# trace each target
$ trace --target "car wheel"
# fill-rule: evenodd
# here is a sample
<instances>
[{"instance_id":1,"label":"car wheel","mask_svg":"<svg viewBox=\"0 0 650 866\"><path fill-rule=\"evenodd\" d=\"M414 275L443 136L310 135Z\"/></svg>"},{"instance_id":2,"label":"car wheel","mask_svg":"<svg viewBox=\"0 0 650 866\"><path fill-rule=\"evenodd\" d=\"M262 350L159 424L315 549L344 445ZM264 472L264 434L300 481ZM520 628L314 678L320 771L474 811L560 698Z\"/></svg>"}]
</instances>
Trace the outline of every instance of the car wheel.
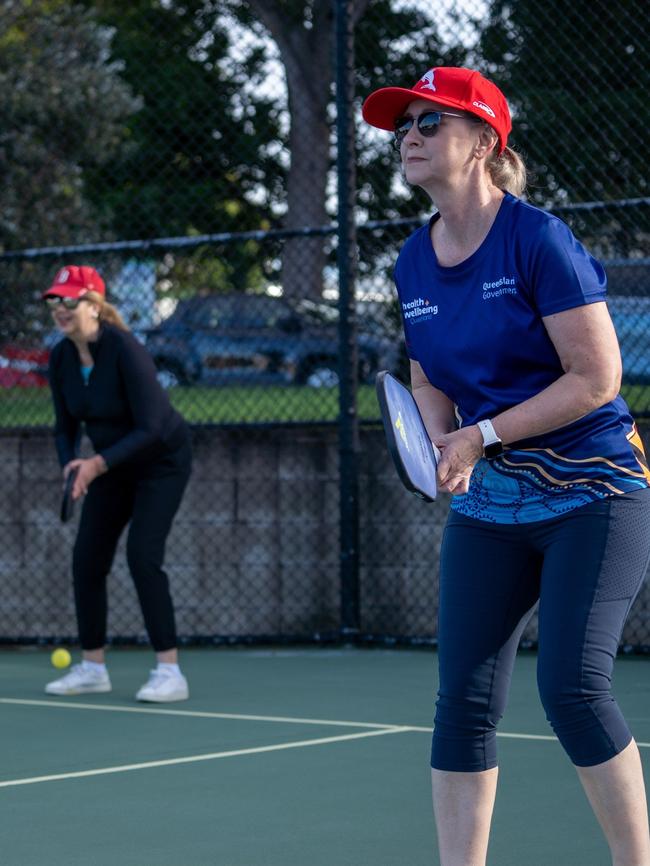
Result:
<instances>
[{"instance_id":1,"label":"car wheel","mask_svg":"<svg viewBox=\"0 0 650 866\"><path fill-rule=\"evenodd\" d=\"M377 363L376 359L368 357L362 357L359 362L358 367L358 377L360 382L367 383L374 383L375 376L377 371Z\"/></svg>"},{"instance_id":2,"label":"car wheel","mask_svg":"<svg viewBox=\"0 0 650 866\"><path fill-rule=\"evenodd\" d=\"M156 364L157 368L157 377L158 381L163 388L167 389L180 386L185 383L185 378L180 370L175 364L162 361Z\"/></svg>"},{"instance_id":3,"label":"car wheel","mask_svg":"<svg viewBox=\"0 0 650 866\"><path fill-rule=\"evenodd\" d=\"M331 367L323 365L317 365L310 370L306 377L305 382L309 387L335 387L339 385L339 375L337 371Z\"/></svg>"}]
</instances>

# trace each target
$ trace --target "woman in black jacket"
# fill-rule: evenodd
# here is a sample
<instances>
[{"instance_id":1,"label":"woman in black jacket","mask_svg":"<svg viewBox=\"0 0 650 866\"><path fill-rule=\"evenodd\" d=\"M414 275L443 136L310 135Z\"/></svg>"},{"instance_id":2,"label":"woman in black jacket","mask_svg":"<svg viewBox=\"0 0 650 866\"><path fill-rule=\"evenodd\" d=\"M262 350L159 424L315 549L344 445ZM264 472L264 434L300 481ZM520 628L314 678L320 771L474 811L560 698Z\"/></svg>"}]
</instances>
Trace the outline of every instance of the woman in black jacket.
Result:
<instances>
[{"instance_id":1,"label":"woman in black jacket","mask_svg":"<svg viewBox=\"0 0 650 866\"><path fill-rule=\"evenodd\" d=\"M51 310L55 324L65 337L51 352L49 377L55 412L55 442L64 478L74 471L73 499L84 499L73 556L74 595L82 653L82 663L73 666L69 673L45 686L47 694L64 695L111 691L111 685L105 663L107 605L106 582L119 538L128 523L127 560L137 591L148 634L159 662L135 698L144 701L175 701L188 699L188 684L178 665L174 611L163 563L166 540L190 475L191 454L188 428L157 381L155 367L146 350L129 331L114 307L106 302L104 281L91 266L68 266L61 269L43 296ZM79 458L77 454L83 425L94 450L93 457Z\"/></svg>"}]
</instances>

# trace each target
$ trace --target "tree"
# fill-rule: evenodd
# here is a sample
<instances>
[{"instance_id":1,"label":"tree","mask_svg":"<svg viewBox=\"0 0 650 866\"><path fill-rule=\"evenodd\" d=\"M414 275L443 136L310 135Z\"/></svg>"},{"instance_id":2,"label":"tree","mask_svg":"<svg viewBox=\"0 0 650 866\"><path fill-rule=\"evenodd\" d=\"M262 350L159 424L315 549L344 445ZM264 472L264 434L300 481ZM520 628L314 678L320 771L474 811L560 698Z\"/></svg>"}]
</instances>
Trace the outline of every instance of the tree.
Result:
<instances>
[{"instance_id":1,"label":"tree","mask_svg":"<svg viewBox=\"0 0 650 866\"><path fill-rule=\"evenodd\" d=\"M137 109L138 103L108 57L113 33L97 25L90 14L70 7L67 3L36 0L30 3L5 2L0 37L0 114L3 119L0 148L0 248L84 241L102 225L88 206L83 172L108 162L123 138L125 118Z\"/></svg>"},{"instance_id":2,"label":"tree","mask_svg":"<svg viewBox=\"0 0 650 866\"><path fill-rule=\"evenodd\" d=\"M471 36L478 33L476 22L466 16L458 22L452 38L442 39L440 14L435 6L400 5L396 12L392 0L372 0L355 33L355 64L358 117L363 99L377 88L393 85L411 87L426 70L434 66L467 65L469 49L461 39L471 42ZM357 184L358 213L361 220L397 220L405 218L418 218L431 211L431 200L422 190L401 184L401 168L399 156L393 148L390 133L373 130L361 122L358 129ZM358 231L359 273L362 281L375 285L378 291L388 286L392 289L392 273L399 248L413 226L393 226L378 232ZM401 317L396 305L393 314L393 327L401 333Z\"/></svg>"},{"instance_id":3,"label":"tree","mask_svg":"<svg viewBox=\"0 0 650 866\"><path fill-rule=\"evenodd\" d=\"M252 194L263 177L273 189L281 169L264 152L261 128L269 139L278 135L277 111L269 95L253 99L240 113L240 93L256 57L249 57L245 68L236 68L229 55L232 36L223 17L223 3L212 3L207 0L188 0L182 4L132 0L128 5L118 0L89 0L99 18L117 29L112 52L123 64L122 78L142 97L142 110L130 120L131 147L105 173L94 180L98 204L108 195L117 213L116 223L123 237L130 238L256 229L268 224L269 205L251 202Z\"/></svg>"},{"instance_id":4,"label":"tree","mask_svg":"<svg viewBox=\"0 0 650 866\"><path fill-rule=\"evenodd\" d=\"M575 0L570 4L555 0L545 2L494 0L480 46L487 70L502 85L515 111L513 142L524 152L538 179L531 188L531 199L545 207L577 202L637 198L648 195L648 182L643 135L649 119L647 101L650 73L647 54L647 29L640 25L638 1L622 0L616 4L596 3L591 0ZM578 227L600 254L625 256L639 252L647 240L648 222L640 219L641 211L605 208L580 218Z\"/></svg>"},{"instance_id":5,"label":"tree","mask_svg":"<svg viewBox=\"0 0 650 866\"><path fill-rule=\"evenodd\" d=\"M85 242L109 231L109 223L91 207L84 174L109 161L124 139L126 118L138 108L138 103L109 58L112 31L97 25L91 14L56 0L33 0L29 3L8 1L3 6L3 26L0 32L0 115L3 121L0 136L0 250L48 245ZM29 299L51 276L52 261L43 260L23 265L18 276L5 267L0 304L1 333L14 339L28 331L39 316L29 304Z\"/></svg>"},{"instance_id":6,"label":"tree","mask_svg":"<svg viewBox=\"0 0 650 866\"><path fill-rule=\"evenodd\" d=\"M93 0L102 21L116 26L115 55L124 61L124 76L143 98L143 109L131 122L133 149L127 157L111 165L111 178L97 176L96 195L98 206L107 194L117 218L115 230L128 237L232 231L281 226L287 229L328 225L335 215L328 205L328 181L333 162L334 8L331 0L190 0L181 4L134 0L127 9L117 0ZM228 246L221 259L240 266L226 267L226 277L236 288L251 287L252 256L264 261L263 277L281 281L286 296L322 297L326 253L322 238L287 240L280 251ZM388 0L376 2L374 33L382 31L381 45L390 46L404 31L422 29L423 17L406 12L393 15ZM286 93L270 88L264 71L273 52L271 38L277 47L286 77ZM358 23L370 0L353 0L353 25ZM205 285L217 286L207 276Z\"/></svg>"},{"instance_id":7,"label":"tree","mask_svg":"<svg viewBox=\"0 0 650 866\"><path fill-rule=\"evenodd\" d=\"M140 97L143 108L129 120L130 144L110 164L92 173L88 180L97 209L109 203L115 235L124 239L141 239L269 229L275 224L275 205L284 188L285 168L268 142L281 140L281 111L273 95L251 93L250 82L256 78L264 49L238 45L224 2L193 0L181 3L152 0L85 0L102 22L116 29L112 56L123 64L122 76ZM278 262L275 249L254 241L207 246L167 256L158 269L175 295L195 291L227 291L257 288L277 278Z\"/></svg>"},{"instance_id":8,"label":"tree","mask_svg":"<svg viewBox=\"0 0 650 866\"><path fill-rule=\"evenodd\" d=\"M107 59L139 101L139 109L128 117L119 146L105 162L85 160L78 179L92 207L94 223L116 238L130 239L282 227L323 226L335 217L336 200L331 184L334 155L334 5L330 0L134 0L80 0L112 36ZM283 244L253 241L220 247L206 246L182 257L170 255L160 267L178 291L250 289L281 280L286 296L321 297L327 254L322 238L298 238ZM413 81L431 63L455 60L454 49L441 45L431 19L410 7L394 13L390 0L352 0L350 7L357 32L358 91L365 92L390 80ZM375 143L360 154L361 204L368 217L399 215L411 206L392 189L398 168L389 148ZM267 77L268 64L278 55L286 76L286 88ZM369 250L368 262L382 253Z\"/></svg>"},{"instance_id":9,"label":"tree","mask_svg":"<svg viewBox=\"0 0 650 866\"><path fill-rule=\"evenodd\" d=\"M443 65L464 65L467 55L467 47L446 43L439 36L435 12L425 12L420 8L401 7L398 11L393 11L391 0L373 0L366 14L360 22L355 33L355 60L356 86L359 103L375 89L392 85L411 87L428 68ZM360 207L369 219L389 219L418 214L418 202L425 203L426 210L430 209L429 198L423 193L419 199L416 191L408 190L402 195L395 193L395 180L400 171L399 158L393 149L389 133L373 133L364 123L359 127L359 181L358 196Z\"/></svg>"},{"instance_id":10,"label":"tree","mask_svg":"<svg viewBox=\"0 0 650 866\"><path fill-rule=\"evenodd\" d=\"M277 43L286 74L291 123L289 141L291 160L287 183L287 211L285 223L289 228L326 225L335 215L327 210L327 182L332 163L332 102L334 94L334 5L332 0L246 0L245 4L232 3L233 14L248 27L255 26L254 19L259 20ZM355 32L355 64L358 92L364 93L395 80L414 82L425 69L437 62L454 63L460 54L457 47L444 47L437 35L435 20L414 8L394 10L390 0L353 0L349 5L352 27ZM283 287L285 294L318 297L322 294L322 276L326 258L322 239L299 239L286 243L283 262ZM392 197L392 189L398 168L388 147L372 149L372 157L360 160L360 197L369 217L400 216L399 202ZM370 176L374 190L368 194ZM246 14L246 5L253 14Z\"/></svg>"},{"instance_id":11,"label":"tree","mask_svg":"<svg viewBox=\"0 0 650 866\"><path fill-rule=\"evenodd\" d=\"M277 46L285 72L289 118L288 148L290 163L287 171L282 223L285 228L320 227L332 221L326 206L328 173L331 167L331 118L328 112L333 93L334 65L334 6L332 0L247 0L243 3L227 0L226 4L232 16L241 26L257 33L262 41L272 38ZM285 243L282 255L282 285L285 296L321 297L323 289L323 271L326 261L323 238L291 238ZM352 0L354 20L361 15L370 0Z\"/></svg>"}]
</instances>

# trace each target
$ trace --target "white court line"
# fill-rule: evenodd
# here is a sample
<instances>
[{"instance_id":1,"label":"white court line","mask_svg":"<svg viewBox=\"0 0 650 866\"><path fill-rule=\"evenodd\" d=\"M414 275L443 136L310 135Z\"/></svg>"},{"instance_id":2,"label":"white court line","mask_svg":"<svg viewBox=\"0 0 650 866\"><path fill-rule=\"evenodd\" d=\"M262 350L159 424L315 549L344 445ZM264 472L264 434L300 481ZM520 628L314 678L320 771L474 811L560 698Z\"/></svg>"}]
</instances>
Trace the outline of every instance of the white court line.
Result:
<instances>
[{"instance_id":1,"label":"white court line","mask_svg":"<svg viewBox=\"0 0 650 866\"><path fill-rule=\"evenodd\" d=\"M496 737L532 740L549 741L558 742L556 737L553 735L537 735L517 733L497 732ZM432 728L415 726L409 726L408 730L416 732L432 733Z\"/></svg>"},{"instance_id":2,"label":"white court line","mask_svg":"<svg viewBox=\"0 0 650 866\"><path fill-rule=\"evenodd\" d=\"M544 741L559 742L554 735L538 735L518 733L502 732L497 732L496 736L501 738L516 739ZM417 732L431 733L433 729L428 727L408 726L404 726L402 730L407 730ZM640 748L650 748L650 742L642 742L636 741L636 745Z\"/></svg>"},{"instance_id":3,"label":"white court line","mask_svg":"<svg viewBox=\"0 0 650 866\"><path fill-rule=\"evenodd\" d=\"M219 752L206 754L117 766L43 776L0 781L0 788L62 780L88 777L161 767L215 760L225 758L315 746L402 732L402 727L395 726L376 730L316 739L296 741L280 744Z\"/></svg>"},{"instance_id":4,"label":"white court line","mask_svg":"<svg viewBox=\"0 0 650 866\"><path fill-rule=\"evenodd\" d=\"M163 715L186 717L249 721L259 721L309 725L383 729L389 728L402 727L389 724L358 722L346 720L328 720L308 718L221 713L196 711L161 709L145 707L138 707L104 704L96 704L71 701L35 700L0 698L0 703L16 705L65 708L111 712L116 712Z\"/></svg>"},{"instance_id":5,"label":"white court line","mask_svg":"<svg viewBox=\"0 0 650 866\"><path fill-rule=\"evenodd\" d=\"M0 703L16 705L81 709L100 711L134 713L247 721L277 722L281 723L344 727L351 727L393 731L432 733L432 727L402 725L398 726L387 723L356 722L347 720L329 720L294 717L270 716L243 714L235 714L195 711L176 710L101 704L91 704L68 701L13 699L0 698ZM496 736L502 738L538 741L559 742L554 735L539 735L497 731ZM635 742L639 748L650 748L650 742Z\"/></svg>"}]
</instances>

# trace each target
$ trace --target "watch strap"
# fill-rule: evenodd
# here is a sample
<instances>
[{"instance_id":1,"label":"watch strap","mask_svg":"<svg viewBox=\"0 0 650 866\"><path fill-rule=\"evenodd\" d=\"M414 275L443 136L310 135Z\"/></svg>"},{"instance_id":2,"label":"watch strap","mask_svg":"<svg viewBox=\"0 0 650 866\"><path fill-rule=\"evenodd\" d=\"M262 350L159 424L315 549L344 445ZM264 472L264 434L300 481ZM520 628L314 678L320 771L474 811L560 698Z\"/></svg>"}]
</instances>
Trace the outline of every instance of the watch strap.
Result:
<instances>
[{"instance_id":1,"label":"watch strap","mask_svg":"<svg viewBox=\"0 0 650 866\"><path fill-rule=\"evenodd\" d=\"M482 436L484 447L501 441L496 432L490 419L486 419L478 422L478 426Z\"/></svg>"}]
</instances>

